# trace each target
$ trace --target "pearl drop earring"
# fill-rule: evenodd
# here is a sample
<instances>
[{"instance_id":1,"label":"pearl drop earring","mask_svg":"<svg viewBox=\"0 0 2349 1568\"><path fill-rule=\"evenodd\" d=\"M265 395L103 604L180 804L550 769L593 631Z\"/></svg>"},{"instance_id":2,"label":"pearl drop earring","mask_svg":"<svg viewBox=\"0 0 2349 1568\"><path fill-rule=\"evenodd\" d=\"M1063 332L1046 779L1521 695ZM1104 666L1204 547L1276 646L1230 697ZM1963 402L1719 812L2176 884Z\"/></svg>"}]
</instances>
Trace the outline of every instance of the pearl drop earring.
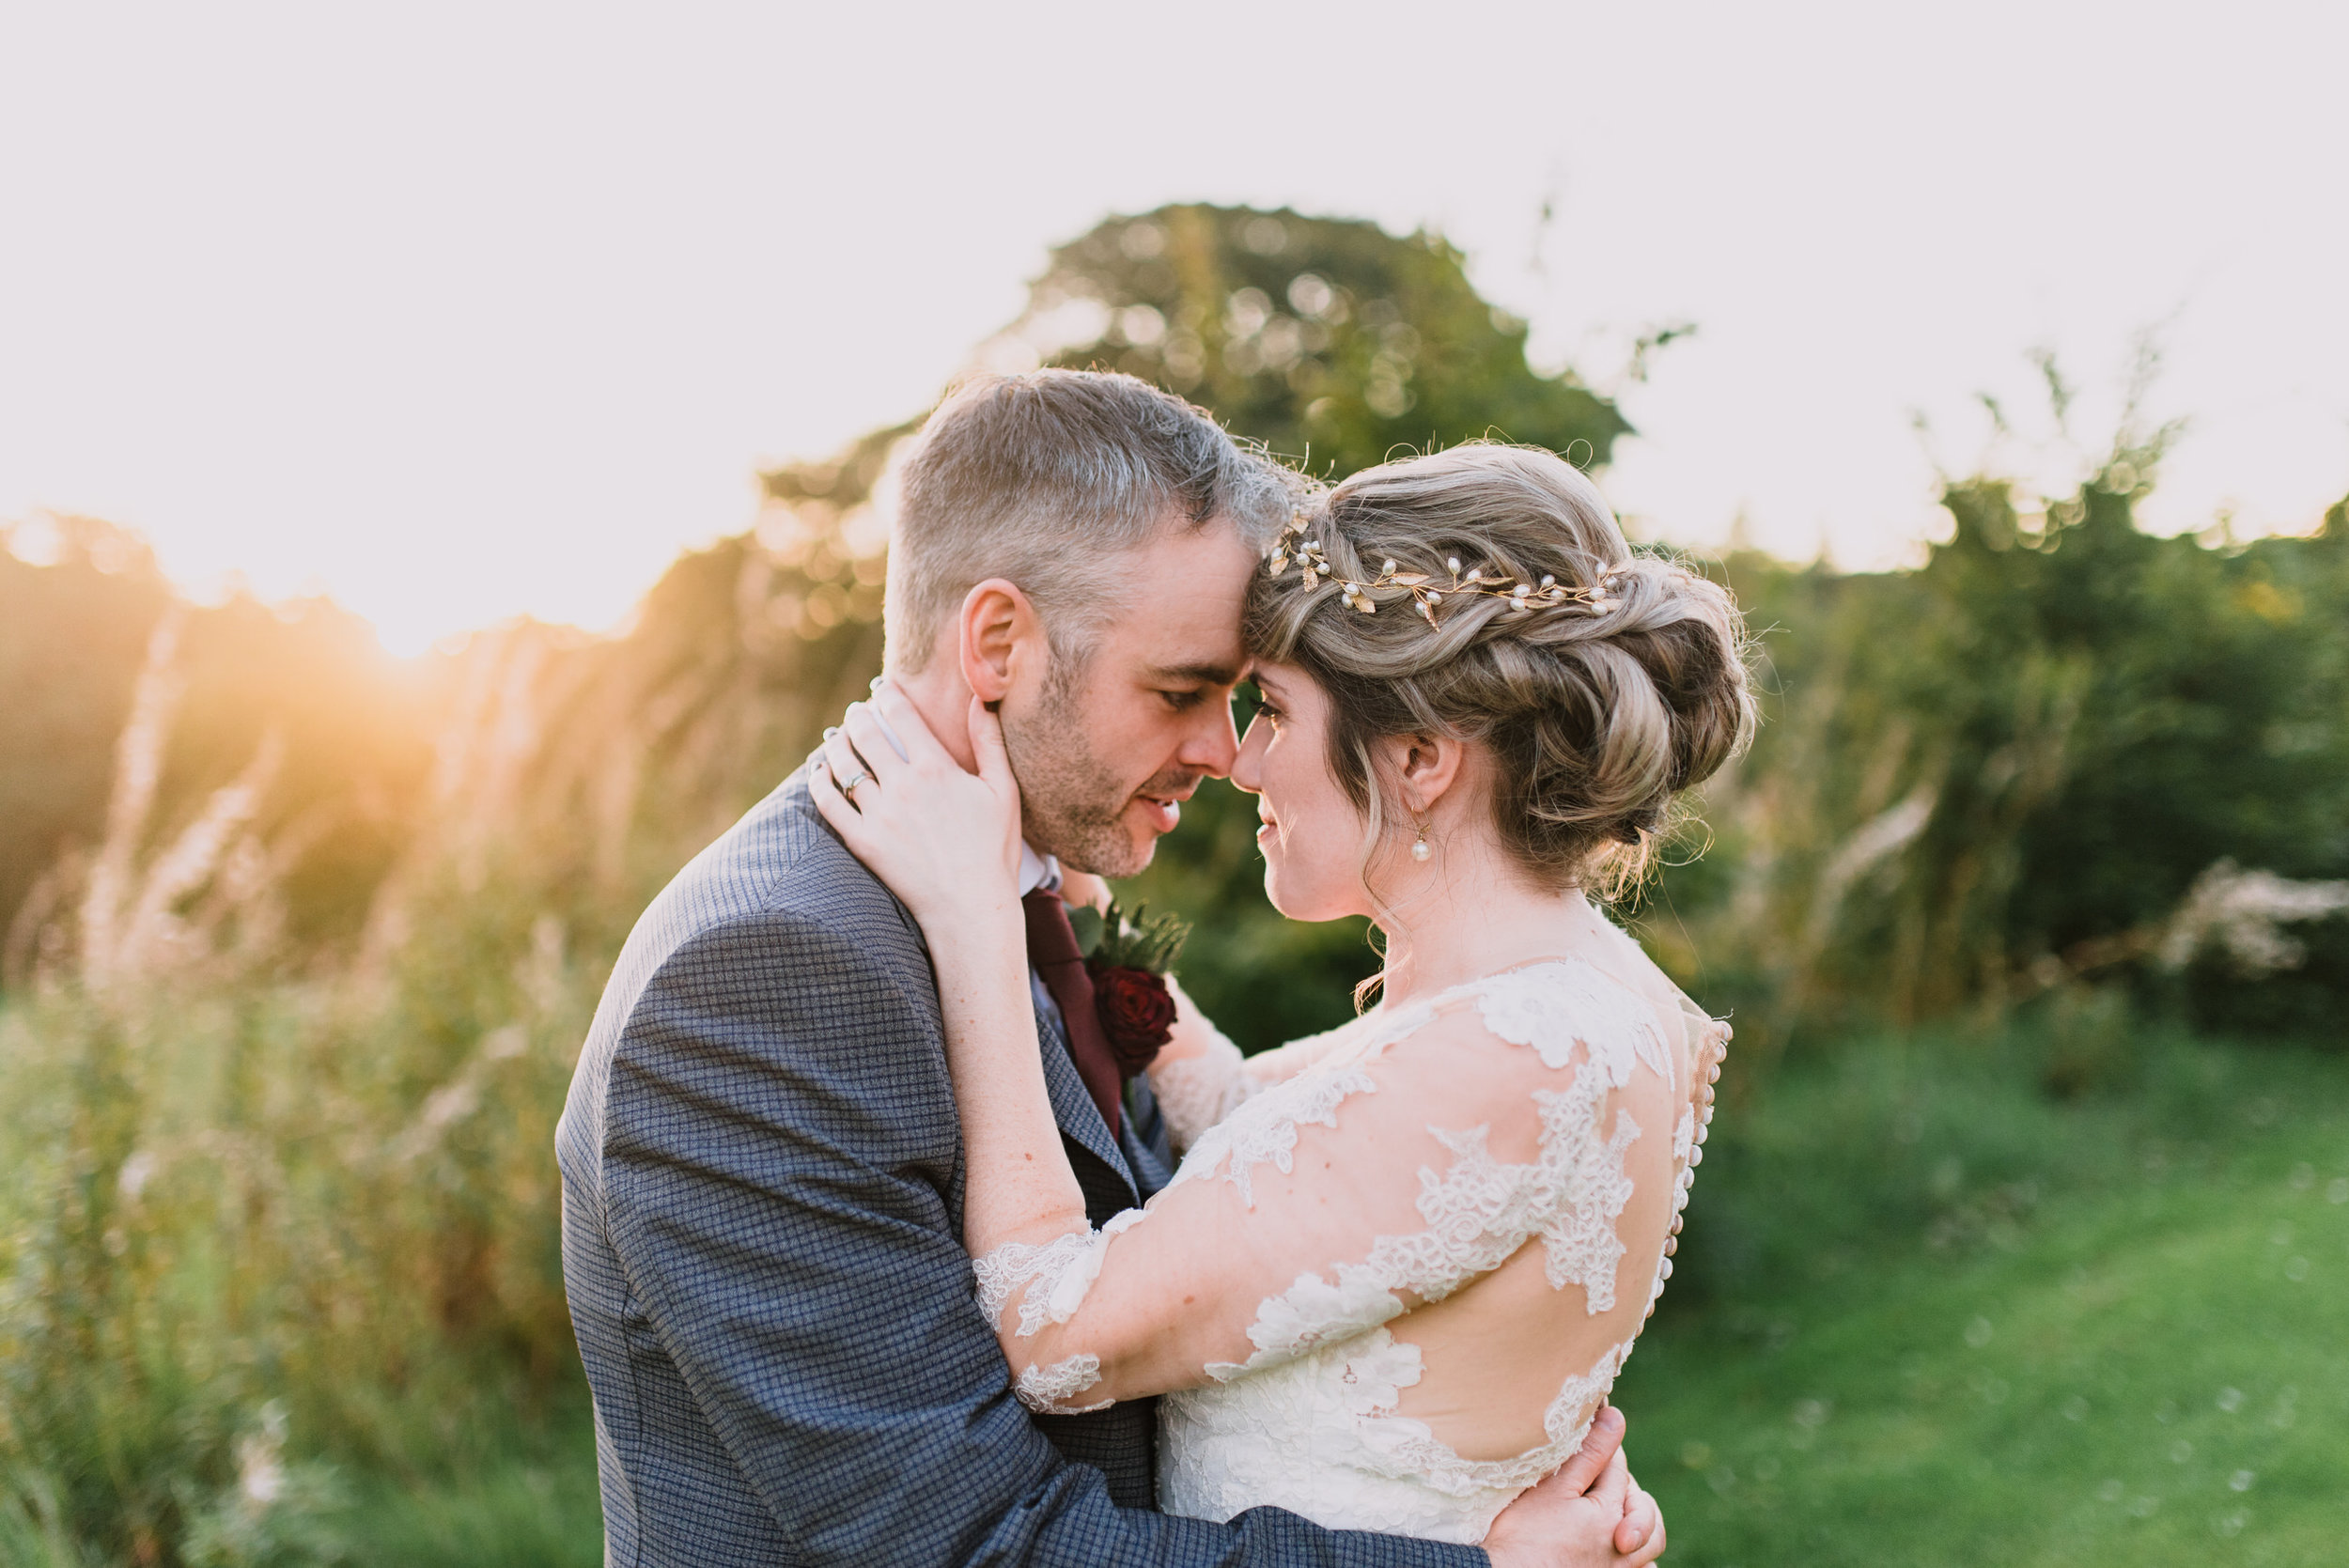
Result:
<instances>
[{"instance_id":1,"label":"pearl drop earring","mask_svg":"<svg viewBox=\"0 0 2349 1568\"><path fill-rule=\"evenodd\" d=\"M1410 853L1415 862L1424 863L1431 859L1433 851L1426 835L1430 820L1419 823L1415 840L1410 848Z\"/></svg>"}]
</instances>

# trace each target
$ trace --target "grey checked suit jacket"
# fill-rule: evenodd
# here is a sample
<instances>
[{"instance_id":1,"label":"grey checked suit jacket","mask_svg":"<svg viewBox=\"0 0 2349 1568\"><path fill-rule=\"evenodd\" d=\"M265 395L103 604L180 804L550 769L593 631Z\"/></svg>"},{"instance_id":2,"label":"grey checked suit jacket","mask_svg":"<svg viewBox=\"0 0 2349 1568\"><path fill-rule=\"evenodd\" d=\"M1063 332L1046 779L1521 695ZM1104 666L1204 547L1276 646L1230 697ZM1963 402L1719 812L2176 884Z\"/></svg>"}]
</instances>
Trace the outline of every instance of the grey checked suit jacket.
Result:
<instances>
[{"instance_id":1,"label":"grey checked suit jacket","mask_svg":"<svg viewBox=\"0 0 2349 1568\"><path fill-rule=\"evenodd\" d=\"M796 774L680 873L637 923L602 998L558 1128L566 1290L594 1402L609 1563L633 1568L906 1564L1304 1564L1336 1568L1463 1568L1486 1561L1481 1550L1318 1528L1269 1507L1222 1525L1152 1512L1153 1402L1128 1403L1090 1416L1035 1420L1015 1402L995 1337L976 1309L959 1229L963 1162L932 971L916 924L829 832ZM1097 1225L1165 1178L1165 1146L1144 1091L1121 1147L1086 1094L1050 1019L1039 1024L1057 1116Z\"/></svg>"}]
</instances>

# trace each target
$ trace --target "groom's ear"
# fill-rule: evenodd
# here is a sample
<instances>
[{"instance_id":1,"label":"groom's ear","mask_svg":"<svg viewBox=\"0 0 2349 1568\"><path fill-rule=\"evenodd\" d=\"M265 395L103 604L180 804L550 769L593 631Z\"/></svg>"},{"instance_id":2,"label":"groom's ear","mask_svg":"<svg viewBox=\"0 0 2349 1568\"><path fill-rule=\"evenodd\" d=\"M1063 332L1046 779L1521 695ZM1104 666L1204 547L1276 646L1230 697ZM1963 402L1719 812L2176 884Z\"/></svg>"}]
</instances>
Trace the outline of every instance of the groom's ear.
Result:
<instances>
[{"instance_id":1,"label":"groom's ear","mask_svg":"<svg viewBox=\"0 0 2349 1568\"><path fill-rule=\"evenodd\" d=\"M974 585L965 597L957 623L961 676L974 696L991 707L1001 702L1018 680L1027 663L1042 652L1042 627L1033 603L1017 585L1004 579L988 579Z\"/></svg>"}]
</instances>

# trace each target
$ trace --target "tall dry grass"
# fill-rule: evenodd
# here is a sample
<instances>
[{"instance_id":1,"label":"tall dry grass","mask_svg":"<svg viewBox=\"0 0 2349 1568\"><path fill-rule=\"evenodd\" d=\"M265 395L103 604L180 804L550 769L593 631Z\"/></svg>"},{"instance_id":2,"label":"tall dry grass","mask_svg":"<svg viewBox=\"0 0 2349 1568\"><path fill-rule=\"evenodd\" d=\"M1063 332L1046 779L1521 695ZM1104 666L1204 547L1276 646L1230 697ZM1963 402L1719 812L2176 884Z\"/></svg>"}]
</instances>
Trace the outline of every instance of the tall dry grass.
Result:
<instances>
[{"instance_id":1,"label":"tall dry grass","mask_svg":"<svg viewBox=\"0 0 2349 1568\"><path fill-rule=\"evenodd\" d=\"M15 918L0 1018L0 1564L229 1564L330 1561L347 1553L346 1507L369 1487L464 1474L582 1397L561 1285L553 1125L608 963L638 908L678 864L777 782L878 665L879 570L866 508L809 500L769 515L759 532L679 562L624 636L605 640L523 622L480 634L429 672L430 701L377 712L381 725L420 724L417 787L392 806L334 792L335 760L295 726L264 723L245 753L193 788L185 759L202 729L201 613L174 605L152 626L116 752L102 836L51 869ZM364 888L348 929L303 935L303 878L337 862L337 836L390 810L400 849Z\"/></svg>"},{"instance_id":2,"label":"tall dry grass","mask_svg":"<svg viewBox=\"0 0 2349 1568\"><path fill-rule=\"evenodd\" d=\"M67 943L49 943L38 977L0 1008L0 1094L14 1110L0 1131L0 1560L217 1563L319 1560L343 1487L319 1454L366 1469L427 1472L465 1461L466 1431L508 1405L555 1398L568 1381L568 1332L560 1290L552 1124L594 996L556 916L509 892L471 839L433 847L387 884L385 923L409 928L360 962L288 967L279 939L283 849L250 832L274 745L170 832L148 821L175 691L174 626L159 628L121 744L107 837L92 855Z\"/></svg>"}]
</instances>

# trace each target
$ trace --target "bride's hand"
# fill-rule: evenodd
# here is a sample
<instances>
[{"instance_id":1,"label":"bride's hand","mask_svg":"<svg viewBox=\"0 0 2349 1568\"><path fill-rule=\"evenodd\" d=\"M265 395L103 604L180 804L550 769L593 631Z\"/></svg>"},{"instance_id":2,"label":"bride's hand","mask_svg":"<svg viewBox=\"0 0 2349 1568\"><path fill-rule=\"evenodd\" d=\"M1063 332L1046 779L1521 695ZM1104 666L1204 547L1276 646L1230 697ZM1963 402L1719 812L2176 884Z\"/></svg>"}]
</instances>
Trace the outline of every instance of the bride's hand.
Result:
<instances>
[{"instance_id":1,"label":"bride's hand","mask_svg":"<svg viewBox=\"0 0 2349 1568\"><path fill-rule=\"evenodd\" d=\"M1021 846L1019 800L997 719L973 698L967 720L979 772L966 771L938 742L915 708L893 684L882 682L871 704L853 704L811 763L810 792L818 810L862 862L908 906L934 942L968 924L1007 920L1019 927L1018 878ZM882 718L905 748L903 759L881 728Z\"/></svg>"}]
</instances>

